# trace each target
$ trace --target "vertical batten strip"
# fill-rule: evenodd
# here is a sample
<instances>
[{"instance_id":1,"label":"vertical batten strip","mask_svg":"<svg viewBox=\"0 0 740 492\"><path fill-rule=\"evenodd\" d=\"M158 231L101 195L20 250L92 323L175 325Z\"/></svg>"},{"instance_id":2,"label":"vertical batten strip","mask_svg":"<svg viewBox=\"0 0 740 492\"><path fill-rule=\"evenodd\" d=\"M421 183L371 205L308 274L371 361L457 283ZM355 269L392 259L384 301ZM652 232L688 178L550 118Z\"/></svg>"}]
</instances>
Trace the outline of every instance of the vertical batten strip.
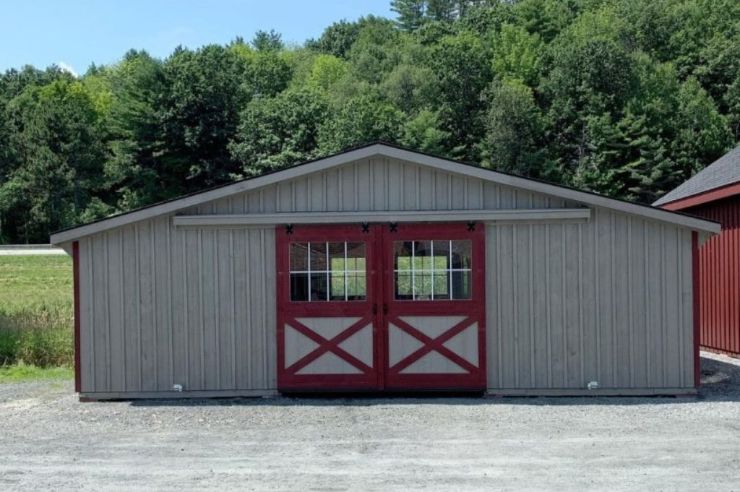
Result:
<instances>
[{"instance_id":1,"label":"vertical batten strip","mask_svg":"<svg viewBox=\"0 0 740 492\"><path fill-rule=\"evenodd\" d=\"M634 347L634 322L633 299L633 257L632 250L633 246L632 225L632 217L628 215L627 220L627 280L628 328L628 351L629 371L630 387L635 387Z\"/></svg>"},{"instance_id":2,"label":"vertical batten strip","mask_svg":"<svg viewBox=\"0 0 740 492\"><path fill-rule=\"evenodd\" d=\"M516 388L520 387L519 344L519 329L518 302L518 283L517 279L518 271L517 225L511 225L511 241L512 261L510 262L512 278L512 314L513 336L514 345L513 349L514 357L513 365L514 371L514 383Z\"/></svg>"},{"instance_id":3,"label":"vertical batten strip","mask_svg":"<svg viewBox=\"0 0 740 492\"><path fill-rule=\"evenodd\" d=\"M173 298L174 294L173 284L172 261L174 254L174 250L171 238L171 222L168 216L165 223L166 236L165 236L167 256L166 268L167 274L167 289L168 291L166 299L167 304L166 309L166 317L167 327L166 331L168 344L169 384L172 384L175 378L174 361L174 340L173 333L175 322L174 324L173 306L174 302Z\"/></svg>"},{"instance_id":4,"label":"vertical batten strip","mask_svg":"<svg viewBox=\"0 0 740 492\"><path fill-rule=\"evenodd\" d=\"M677 277L677 289L678 323L676 341L678 345L678 364L679 384L683 387L687 386L685 382L684 365L684 349L683 345L684 323L684 313L683 309L684 303L683 295L684 291L683 276L683 263L684 251L682 237L683 230L676 228L676 248L678 261L676 261Z\"/></svg>"},{"instance_id":5,"label":"vertical batten strip","mask_svg":"<svg viewBox=\"0 0 740 492\"><path fill-rule=\"evenodd\" d=\"M183 283L183 306L185 349L185 358L184 375L186 386L186 388L190 389L190 329L189 310L190 308L188 300L189 294L189 281L187 264L188 252L186 241L188 237L186 233L181 233L182 243L182 264L181 266L184 280Z\"/></svg>"},{"instance_id":6,"label":"vertical batten strip","mask_svg":"<svg viewBox=\"0 0 740 492\"><path fill-rule=\"evenodd\" d=\"M666 261L665 254L661 254L660 263L661 276L662 280L660 291L661 321L661 340L666 340L666 332L667 328L666 317L667 315L666 298ZM660 348L661 352L661 385L665 385L666 379L666 358L665 344L661 344ZM665 227L661 224L659 229L660 233L660 251L665 252Z\"/></svg>"},{"instance_id":7,"label":"vertical batten strip","mask_svg":"<svg viewBox=\"0 0 740 492\"><path fill-rule=\"evenodd\" d=\"M547 383L548 387L552 387L553 381L551 329L551 302L550 265L551 248L550 235L550 224L545 224L545 241L547 252L545 256L545 271L546 305L546 342L547 364Z\"/></svg>"},{"instance_id":8,"label":"vertical batten strip","mask_svg":"<svg viewBox=\"0 0 740 492\"><path fill-rule=\"evenodd\" d=\"M250 261L251 257L250 230L244 230L245 246L245 271L246 311L245 317L246 327L246 334L245 338L247 343L245 348L247 353L251 352L254 346L253 341L254 324L252 321L252 282L251 280L253 267ZM246 380L249 388L254 388L253 371L248 371ZM245 363L248 369L251 362L246 359Z\"/></svg>"},{"instance_id":9,"label":"vertical batten strip","mask_svg":"<svg viewBox=\"0 0 740 492\"><path fill-rule=\"evenodd\" d=\"M617 386L617 360L618 356L617 347L617 314L615 296L617 288L615 269L615 252L614 242L617 238L616 229L616 217L614 213L610 213L610 217L609 238L610 236L609 247L610 262L609 262L611 287L609 300L611 317L610 321L611 337L611 382L612 386Z\"/></svg>"},{"instance_id":10,"label":"vertical batten strip","mask_svg":"<svg viewBox=\"0 0 740 492\"><path fill-rule=\"evenodd\" d=\"M142 352L141 307L142 303L141 294L141 267L140 250L139 246L140 242L139 224L134 224L135 240L134 246L135 252L135 265L136 277L135 281L136 289L136 294L135 298L137 299L136 308L137 344L138 342L137 358L138 386L135 390L141 391L143 387L143 369Z\"/></svg>"},{"instance_id":11,"label":"vertical batten strip","mask_svg":"<svg viewBox=\"0 0 740 492\"><path fill-rule=\"evenodd\" d=\"M530 387L536 388L536 375L535 326L534 311L535 307L534 284L534 262L533 230L534 226L530 224L528 227L528 253L529 273L528 277L529 285L529 296L528 317L529 325L530 347Z\"/></svg>"},{"instance_id":12,"label":"vertical batten strip","mask_svg":"<svg viewBox=\"0 0 740 492\"><path fill-rule=\"evenodd\" d=\"M202 252L203 248L202 242L203 230L199 228L197 239L198 272L197 276L198 292L199 314L198 319L200 343L199 349L200 367L200 374L199 389L206 389L205 360L205 333L204 318L203 285L202 287L204 273L203 270L203 256Z\"/></svg>"},{"instance_id":13,"label":"vertical batten strip","mask_svg":"<svg viewBox=\"0 0 740 492\"><path fill-rule=\"evenodd\" d=\"M214 281L213 288L213 313L214 335L214 348L216 355L213 364L216 374L215 380L218 382L218 387L224 387L221 368L221 331L222 329L219 310L220 310L220 271L219 258L220 254L218 246L218 231L213 231L210 235L212 244L210 250L213 256L212 263ZM292 186L293 194L294 196L294 186Z\"/></svg>"},{"instance_id":14,"label":"vertical batten strip","mask_svg":"<svg viewBox=\"0 0 740 492\"><path fill-rule=\"evenodd\" d=\"M260 331L262 335L262 346L263 352L261 356L262 358L262 377L260 383L260 387L263 388L267 386L268 376L270 370L268 366L268 357L266 357L267 349L269 342L267 338L267 324L266 313L267 309L266 302L267 294L265 291L262 296L263 303L260 307L261 315L261 324ZM260 260L261 285L266 287L266 269L267 265L265 256L266 252L265 236L264 229L259 230L260 249L261 261Z\"/></svg>"},{"instance_id":15,"label":"vertical batten strip","mask_svg":"<svg viewBox=\"0 0 740 492\"><path fill-rule=\"evenodd\" d=\"M106 232L102 237L104 248L104 261L105 265L104 272L104 276L105 280L103 284L104 290L104 321L106 333L106 341L105 352L107 364L106 365L106 389L110 390L111 388L111 338L110 300L109 296L110 290L110 274L109 247L110 233Z\"/></svg>"},{"instance_id":16,"label":"vertical batten strip","mask_svg":"<svg viewBox=\"0 0 740 492\"><path fill-rule=\"evenodd\" d=\"M237 345L236 338L236 286L234 273L236 269L234 251L234 231L230 230L229 233L229 268L231 292L229 297L231 308L231 317L230 321L231 335L232 389L236 389L237 374L236 361L236 349Z\"/></svg>"},{"instance_id":17,"label":"vertical batten strip","mask_svg":"<svg viewBox=\"0 0 740 492\"><path fill-rule=\"evenodd\" d=\"M566 227L560 224L561 234L561 293L560 297L561 305L562 331L562 342L563 348L562 352L563 376L563 387L568 387L568 370L569 366L568 361L568 333L567 304L566 306L567 286L566 282L567 274L567 259L566 254L567 246Z\"/></svg>"},{"instance_id":18,"label":"vertical batten strip","mask_svg":"<svg viewBox=\"0 0 740 492\"><path fill-rule=\"evenodd\" d=\"M585 355L586 353L584 349L584 332L583 311L584 307L583 288L584 279L583 274L583 256L584 252L583 245L583 225L578 223L578 276L578 321L579 343L580 375L580 382L585 384Z\"/></svg>"},{"instance_id":19,"label":"vertical batten strip","mask_svg":"<svg viewBox=\"0 0 740 492\"><path fill-rule=\"evenodd\" d=\"M151 276L150 289L150 295L152 326L153 344L154 348L152 353L154 357L153 365L154 369L154 385L155 389L161 389L158 387L159 379L159 353L158 332L159 328L157 320L157 299L156 252L155 244L156 226L156 222L149 221L149 240L150 244L149 259L148 263Z\"/></svg>"},{"instance_id":20,"label":"vertical batten strip","mask_svg":"<svg viewBox=\"0 0 740 492\"><path fill-rule=\"evenodd\" d=\"M601 301L600 296L600 285L599 252L598 221L599 210L595 207L592 211L593 223L592 227L593 231L593 245L594 269L595 311L594 324L596 343L596 371L597 381L602 381L601 364L601 330L600 305Z\"/></svg>"}]
</instances>

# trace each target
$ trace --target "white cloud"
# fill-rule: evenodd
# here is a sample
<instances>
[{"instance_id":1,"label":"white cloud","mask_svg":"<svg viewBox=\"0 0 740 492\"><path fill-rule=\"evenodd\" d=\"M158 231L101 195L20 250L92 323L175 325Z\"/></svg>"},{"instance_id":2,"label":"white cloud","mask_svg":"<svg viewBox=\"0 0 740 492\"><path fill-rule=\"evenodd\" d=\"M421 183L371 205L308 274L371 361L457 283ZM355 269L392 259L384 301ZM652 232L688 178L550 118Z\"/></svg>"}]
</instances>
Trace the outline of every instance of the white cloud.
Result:
<instances>
[{"instance_id":1,"label":"white cloud","mask_svg":"<svg viewBox=\"0 0 740 492\"><path fill-rule=\"evenodd\" d=\"M72 66L67 63L63 61L61 61L57 63L57 65L60 69L67 72L71 74L72 76L76 77L80 76L78 74Z\"/></svg>"}]
</instances>

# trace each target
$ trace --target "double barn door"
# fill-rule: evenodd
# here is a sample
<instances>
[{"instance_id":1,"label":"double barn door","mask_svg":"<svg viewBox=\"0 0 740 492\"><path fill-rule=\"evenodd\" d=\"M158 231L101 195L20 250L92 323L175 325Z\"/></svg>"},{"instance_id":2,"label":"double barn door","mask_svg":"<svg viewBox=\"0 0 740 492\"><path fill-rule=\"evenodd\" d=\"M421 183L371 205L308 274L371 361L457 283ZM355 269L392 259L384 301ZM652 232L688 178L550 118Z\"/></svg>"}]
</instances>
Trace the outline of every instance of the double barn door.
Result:
<instances>
[{"instance_id":1,"label":"double barn door","mask_svg":"<svg viewBox=\"0 0 740 492\"><path fill-rule=\"evenodd\" d=\"M278 389L282 391L413 390L480 390L485 389L483 225L452 223L448 224L365 224L334 226L288 226L277 230L278 300Z\"/></svg>"}]
</instances>

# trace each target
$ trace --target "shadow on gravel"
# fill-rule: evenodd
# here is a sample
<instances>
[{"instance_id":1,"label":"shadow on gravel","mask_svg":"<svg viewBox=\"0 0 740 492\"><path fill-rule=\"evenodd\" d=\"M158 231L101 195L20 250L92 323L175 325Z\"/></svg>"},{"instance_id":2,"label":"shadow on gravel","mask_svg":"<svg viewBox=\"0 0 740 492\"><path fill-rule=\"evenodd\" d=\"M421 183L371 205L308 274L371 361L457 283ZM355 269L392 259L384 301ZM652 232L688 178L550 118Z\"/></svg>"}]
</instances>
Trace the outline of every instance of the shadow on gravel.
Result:
<instances>
[{"instance_id":1,"label":"shadow on gravel","mask_svg":"<svg viewBox=\"0 0 740 492\"><path fill-rule=\"evenodd\" d=\"M734 364L706 357L701 357L701 386L699 395L682 397L660 396L653 397L601 396L565 397L485 397L479 393L421 393L410 396L406 393L392 394L359 393L355 394L308 394L260 398L224 398L135 400L130 402L131 406L152 407L180 406L187 407L212 406L339 406L410 405L495 405L499 404L556 406L565 405L587 406L592 405L633 405L692 404L704 401L717 401L740 402L740 361Z\"/></svg>"}]
</instances>

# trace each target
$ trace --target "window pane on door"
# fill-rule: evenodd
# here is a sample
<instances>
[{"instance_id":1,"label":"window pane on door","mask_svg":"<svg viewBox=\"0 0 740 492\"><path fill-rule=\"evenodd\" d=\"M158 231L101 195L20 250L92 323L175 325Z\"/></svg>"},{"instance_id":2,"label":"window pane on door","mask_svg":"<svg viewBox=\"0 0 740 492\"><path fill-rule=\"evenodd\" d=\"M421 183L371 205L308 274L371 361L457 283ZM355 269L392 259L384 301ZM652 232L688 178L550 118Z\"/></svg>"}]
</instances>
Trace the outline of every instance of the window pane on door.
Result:
<instances>
[{"instance_id":1,"label":"window pane on door","mask_svg":"<svg viewBox=\"0 0 740 492\"><path fill-rule=\"evenodd\" d=\"M451 245L451 257L452 269L470 269L471 267L472 245L470 241L450 241Z\"/></svg>"},{"instance_id":2,"label":"window pane on door","mask_svg":"<svg viewBox=\"0 0 740 492\"><path fill-rule=\"evenodd\" d=\"M347 276L346 293L347 300L364 300L366 296L366 276L364 272L362 273L352 274Z\"/></svg>"},{"instance_id":3,"label":"window pane on door","mask_svg":"<svg viewBox=\"0 0 740 492\"><path fill-rule=\"evenodd\" d=\"M435 270L433 273L433 277L434 299L450 299L449 292L450 276L449 271L445 270Z\"/></svg>"},{"instance_id":4,"label":"window pane on door","mask_svg":"<svg viewBox=\"0 0 740 492\"><path fill-rule=\"evenodd\" d=\"M311 242L313 243L309 243L310 263L310 271L327 271L327 243L324 242L318 243Z\"/></svg>"},{"instance_id":5,"label":"window pane on door","mask_svg":"<svg viewBox=\"0 0 740 492\"><path fill-rule=\"evenodd\" d=\"M291 301L309 301L308 277L308 273L290 273L290 283Z\"/></svg>"},{"instance_id":6,"label":"window pane on door","mask_svg":"<svg viewBox=\"0 0 740 492\"><path fill-rule=\"evenodd\" d=\"M314 302L319 301L327 301L328 299L327 272L315 273L311 272L309 276L310 282L310 301Z\"/></svg>"},{"instance_id":7,"label":"window pane on door","mask_svg":"<svg viewBox=\"0 0 740 492\"><path fill-rule=\"evenodd\" d=\"M346 269L350 271L366 272L366 249L364 243L355 243L349 242L345 244L347 248L346 261Z\"/></svg>"},{"instance_id":8,"label":"window pane on door","mask_svg":"<svg viewBox=\"0 0 740 492\"><path fill-rule=\"evenodd\" d=\"M308 243L290 243L290 270L294 272L297 271L308 271Z\"/></svg>"},{"instance_id":9,"label":"window pane on door","mask_svg":"<svg viewBox=\"0 0 740 492\"><path fill-rule=\"evenodd\" d=\"M395 272L395 298L401 300L409 300L413 299L412 280L412 276L410 272Z\"/></svg>"},{"instance_id":10,"label":"window pane on door","mask_svg":"<svg viewBox=\"0 0 740 492\"><path fill-rule=\"evenodd\" d=\"M471 271L452 271L452 293L454 299L471 299L471 290L470 286L471 282Z\"/></svg>"},{"instance_id":11,"label":"window pane on door","mask_svg":"<svg viewBox=\"0 0 740 492\"><path fill-rule=\"evenodd\" d=\"M411 271L411 262L413 246L413 243L409 241L398 241L394 243L394 269L397 271Z\"/></svg>"},{"instance_id":12,"label":"window pane on door","mask_svg":"<svg viewBox=\"0 0 740 492\"><path fill-rule=\"evenodd\" d=\"M419 240L415 241L398 241L393 244L395 297L398 300L450 300L471 298L472 273L472 244L470 240Z\"/></svg>"},{"instance_id":13,"label":"window pane on door","mask_svg":"<svg viewBox=\"0 0 740 492\"><path fill-rule=\"evenodd\" d=\"M310 242L308 243L290 243L290 286L291 300L309 302L362 300L366 299L366 251L365 242Z\"/></svg>"}]
</instances>

